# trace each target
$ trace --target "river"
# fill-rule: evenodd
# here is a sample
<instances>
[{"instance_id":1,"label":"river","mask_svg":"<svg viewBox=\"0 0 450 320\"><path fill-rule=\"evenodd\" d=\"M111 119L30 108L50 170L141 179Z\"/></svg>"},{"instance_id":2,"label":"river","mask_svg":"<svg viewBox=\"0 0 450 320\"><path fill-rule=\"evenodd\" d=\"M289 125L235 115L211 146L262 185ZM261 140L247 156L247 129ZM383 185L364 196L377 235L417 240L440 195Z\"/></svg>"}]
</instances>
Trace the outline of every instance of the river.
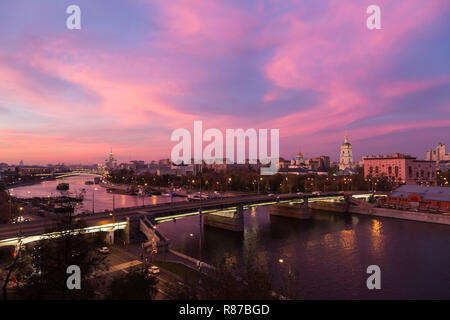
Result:
<instances>
[{"instance_id":1,"label":"river","mask_svg":"<svg viewBox=\"0 0 450 320\"><path fill-rule=\"evenodd\" d=\"M376 218L327 212L314 212L310 220L294 220L286 218L270 216L268 207L258 207L245 212L245 231L240 233L217 229L205 226L200 255L200 225L198 216L191 216L172 222L166 222L158 225L158 229L170 240L173 248L189 255L199 258L211 264L234 263L242 270L249 259L255 262L271 276L276 290L289 287L288 291L296 298L307 299L450 299L450 226L384 218ZM112 195L99 185L84 185L84 181L93 179L86 176L80 176L54 181L49 181L36 185L15 188L13 192L18 197L57 195L56 185L61 182L69 182L72 191L86 189L86 195L81 208L76 210L92 210L92 198L93 192L95 197L95 212L112 208ZM381 269L381 290L367 290L366 283L368 276L366 270L369 265L378 265ZM115 207L142 206L142 198L128 195L115 195ZM162 195L144 198L146 204L166 202L171 199ZM173 198L177 201L184 201L184 198Z\"/></svg>"},{"instance_id":2,"label":"river","mask_svg":"<svg viewBox=\"0 0 450 320\"><path fill-rule=\"evenodd\" d=\"M311 220L295 220L269 215L268 207L259 207L245 212L245 230L241 234L205 226L202 244L202 259L211 264L226 263L236 263L242 270L245 263L250 259L268 272L277 288L282 288L296 298L309 299L450 299L450 226L423 223L385 218L372 218L365 216L346 216L342 214L329 212L313 212ZM173 222L166 222L158 225L158 229L171 240L173 248L195 257L199 258L199 216L192 216ZM369 265L378 265L381 270L381 290L367 290L366 281L369 276L366 272Z\"/></svg>"},{"instance_id":3,"label":"river","mask_svg":"<svg viewBox=\"0 0 450 320\"><path fill-rule=\"evenodd\" d=\"M111 210L113 207L113 199L115 208L129 207L168 202L171 201L170 197L164 196L149 196L145 197L117 194L108 193L105 188L98 185L85 185L85 181L93 181L93 176L84 175L86 176L78 176L68 177L60 179L48 181L44 181L38 184L31 185L10 189L14 196L20 198L44 197L51 196L59 196L67 193L56 190L56 186L60 183L69 183L70 188L68 193L73 196L80 193L84 188L85 192L83 202L76 206L75 214L85 211L93 212L91 211L100 212L106 210ZM172 201L185 201L185 198L174 197Z\"/></svg>"}]
</instances>

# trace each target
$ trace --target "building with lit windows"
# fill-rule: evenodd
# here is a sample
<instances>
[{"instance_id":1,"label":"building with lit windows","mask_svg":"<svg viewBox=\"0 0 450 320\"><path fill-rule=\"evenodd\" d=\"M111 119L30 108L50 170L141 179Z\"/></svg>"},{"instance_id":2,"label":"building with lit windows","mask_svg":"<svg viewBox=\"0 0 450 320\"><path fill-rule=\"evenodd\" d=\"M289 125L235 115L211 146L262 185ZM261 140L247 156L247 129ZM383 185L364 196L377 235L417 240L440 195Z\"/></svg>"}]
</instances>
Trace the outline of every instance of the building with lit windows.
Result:
<instances>
[{"instance_id":1,"label":"building with lit windows","mask_svg":"<svg viewBox=\"0 0 450 320\"><path fill-rule=\"evenodd\" d=\"M387 156L367 156L363 158L364 168L364 178L377 178L386 177L391 182L399 184L435 186L437 184L436 169L436 164L434 161L418 160L414 157L397 153Z\"/></svg>"},{"instance_id":2,"label":"building with lit windows","mask_svg":"<svg viewBox=\"0 0 450 320\"><path fill-rule=\"evenodd\" d=\"M106 169L115 169L117 166L117 160L115 159L113 154L111 149L111 151L108 158L105 161L105 165Z\"/></svg>"}]
</instances>

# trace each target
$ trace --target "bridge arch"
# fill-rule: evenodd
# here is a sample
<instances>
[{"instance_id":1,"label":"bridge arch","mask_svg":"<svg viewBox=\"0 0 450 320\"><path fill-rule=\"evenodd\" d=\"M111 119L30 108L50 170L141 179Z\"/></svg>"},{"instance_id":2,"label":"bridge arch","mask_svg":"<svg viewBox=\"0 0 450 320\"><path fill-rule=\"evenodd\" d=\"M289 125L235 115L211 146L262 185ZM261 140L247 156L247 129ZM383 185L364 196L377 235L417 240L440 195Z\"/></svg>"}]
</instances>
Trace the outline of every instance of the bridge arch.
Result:
<instances>
[{"instance_id":1,"label":"bridge arch","mask_svg":"<svg viewBox=\"0 0 450 320\"><path fill-rule=\"evenodd\" d=\"M59 175L55 175L55 179L59 179L67 177L78 176L90 176L103 177L103 174L98 173L86 172L69 172L71 173L66 173Z\"/></svg>"}]
</instances>

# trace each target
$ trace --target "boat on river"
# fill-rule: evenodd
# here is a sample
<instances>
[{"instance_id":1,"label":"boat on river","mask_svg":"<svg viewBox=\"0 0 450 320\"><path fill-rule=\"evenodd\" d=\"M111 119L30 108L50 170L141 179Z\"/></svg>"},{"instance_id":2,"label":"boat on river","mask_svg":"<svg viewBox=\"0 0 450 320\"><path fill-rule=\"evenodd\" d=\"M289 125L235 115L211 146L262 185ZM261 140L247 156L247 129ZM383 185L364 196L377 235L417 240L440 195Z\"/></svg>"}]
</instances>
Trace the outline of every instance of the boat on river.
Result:
<instances>
[{"instance_id":1,"label":"boat on river","mask_svg":"<svg viewBox=\"0 0 450 320\"><path fill-rule=\"evenodd\" d=\"M61 191L65 191L69 190L69 183L61 183L57 185L56 189Z\"/></svg>"}]
</instances>

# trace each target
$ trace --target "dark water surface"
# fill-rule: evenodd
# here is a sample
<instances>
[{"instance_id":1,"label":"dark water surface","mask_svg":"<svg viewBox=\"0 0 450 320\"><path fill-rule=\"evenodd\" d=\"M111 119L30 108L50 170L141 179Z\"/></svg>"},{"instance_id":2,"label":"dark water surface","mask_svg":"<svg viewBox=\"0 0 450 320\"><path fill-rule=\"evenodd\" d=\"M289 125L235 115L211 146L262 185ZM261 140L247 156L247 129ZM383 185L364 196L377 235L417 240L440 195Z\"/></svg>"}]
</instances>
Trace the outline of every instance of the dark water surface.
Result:
<instances>
[{"instance_id":1,"label":"dark water surface","mask_svg":"<svg viewBox=\"0 0 450 320\"><path fill-rule=\"evenodd\" d=\"M441 298L450 299L450 226L363 216L347 216L337 213L324 212L314 213L311 220L298 220L270 216L268 207L259 207L245 212L245 232L237 233L204 226L201 256L202 260L213 264L226 263L235 263L243 270L249 258L267 271L273 278L276 288L282 288L297 298L307 299L368 298L391 299L436 299ZM86 189L85 200L77 211L92 210L93 193L95 193L95 211L101 211L112 208L112 195L99 185L85 185L84 181L94 179L87 176L78 176L55 181L48 181L40 184L16 188L12 191L16 196L23 197L58 195L56 185L61 182L69 182L71 192ZM173 248L195 257L200 257L200 229L199 216L191 216L172 222L166 222L158 225L158 229L171 240ZM366 286L367 275L366 268L370 265L378 265L381 269L381 290L368 290ZM135 196L115 195L115 207L142 206L142 198ZM153 196L144 199L146 205L170 201L169 197ZM177 201L184 201L183 198L173 198Z\"/></svg>"},{"instance_id":2,"label":"dark water surface","mask_svg":"<svg viewBox=\"0 0 450 320\"><path fill-rule=\"evenodd\" d=\"M323 212L313 213L313 218L309 220L299 220L270 216L268 207L261 207L245 212L245 232L237 233L204 226L201 256L203 260L213 264L235 262L243 269L249 258L267 271L272 277L277 288L283 287L285 292L302 299L366 299L370 298L383 299L450 299L450 226L423 223L384 218L374 218L363 216L347 216L337 213ZM199 257L199 216L193 216L172 222L166 222L159 225L158 229L171 240L173 248L192 256ZM381 290L368 290L366 284L369 275L365 272L369 265L378 265L381 269Z\"/></svg>"}]
</instances>

